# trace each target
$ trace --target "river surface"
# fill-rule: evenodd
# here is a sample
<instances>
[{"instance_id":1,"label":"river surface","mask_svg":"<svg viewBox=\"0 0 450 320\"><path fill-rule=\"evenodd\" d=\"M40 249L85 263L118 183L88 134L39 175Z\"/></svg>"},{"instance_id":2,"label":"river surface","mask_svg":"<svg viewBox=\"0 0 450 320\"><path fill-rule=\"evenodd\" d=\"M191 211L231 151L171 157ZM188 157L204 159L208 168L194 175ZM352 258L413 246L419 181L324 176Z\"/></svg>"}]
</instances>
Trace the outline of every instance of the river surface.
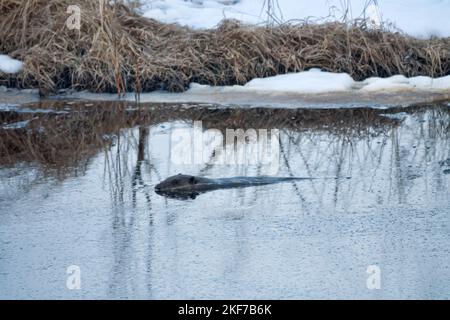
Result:
<instances>
[{"instance_id":1,"label":"river surface","mask_svg":"<svg viewBox=\"0 0 450 320\"><path fill-rule=\"evenodd\" d=\"M304 299L450 299L450 107L448 103L396 109L307 110L221 108L205 105L134 105L130 103L92 103L59 101L48 104L35 104L24 107L2 105L0 111L0 298L5 299ZM278 142L270 162L217 162L191 157L195 134L238 129L277 133L268 140ZM347 177L351 179L316 179L237 189L217 190L186 199L167 198L154 193L154 185L178 172L208 177L258 176ZM203 144L211 143L211 136L204 134ZM220 149L214 150L210 157L220 158ZM251 144L246 137L244 146Z\"/></svg>"}]
</instances>

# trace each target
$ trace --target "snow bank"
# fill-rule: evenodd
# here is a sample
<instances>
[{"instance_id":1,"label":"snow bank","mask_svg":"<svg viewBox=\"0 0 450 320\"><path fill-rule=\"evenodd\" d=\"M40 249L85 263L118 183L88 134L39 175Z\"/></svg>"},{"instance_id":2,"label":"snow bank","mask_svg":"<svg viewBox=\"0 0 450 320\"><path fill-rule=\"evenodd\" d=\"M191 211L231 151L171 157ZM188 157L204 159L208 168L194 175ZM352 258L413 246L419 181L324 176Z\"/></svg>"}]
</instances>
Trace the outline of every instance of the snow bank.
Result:
<instances>
[{"instance_id":1,"label":"snow bank","mask_svg":"<svg viewBox=\"0 0 450 320\"><path fill-rule=\"evenodd\" d=\"M283 92L298 93L305 94L312 93L335 92L351 90L355 85L355 81L346 73L337 73L323 72L319 69L313 68L308 71L296 73L292 73L263 78L257 78L250 81L243 86L236 85L232 86L219 86L215 87L206 85L200 85L195 83L191 84L189 92L203 92L207 90L214 90L232 92L232 91L239 92L253 91L262 92L274 92L272 93Z\"/></svg>"},{"instance_id":2,"label":"snow bank","mask_svg":"<svg viewBox=\"0 0 450 320\"><path fill-rule=\"evenodd\" d=\"M354 80L346 73L336 73L322 72L318 69L312 69L306 72L294 73L259 79L255 79L249 82L244 87L251 90L264 91L279 91L303 93L333 92L350 90L355 84Z\"/></svg>"},{"instance_id":3,"label":"snow bank","mask_svg":"<svg viewBox=\"0 0 450 320\"><path fill-rule=\"evenodd\" d=\"M23 64L21 61L13 59L10 57L6 55L0 55L0 72L9 73L17 73L22 70Z\"/></svg>"},{"instance_id":4,"label":"snow bank","mask_svg":"<svg viewBox=\"0 0 450 320\"><path fill-rule=\"evenodd\" d=\"M390 91L413 90L424 90L441 91L450 90L450 76L443 77L439 78L433 78L421 76L419 77L407 78L401 75L397 75L387 78L369 78L362 82L363 86L361 89L363 91Z\"/></svg>"},{"instance_id":5,"label":"snow bank","mask_svg":"<svg viewBox=\"0 0 450 320\"><path fill-rule=\"evenodd\" d=\"M155 19L167 23L177 23L195 28L214 28L223 18L236 19L249 23L257 23L261 22L261 18L260 14L261 8L259 1L241 1L234 5L225 5L218 1L210 0L199 1L197 0L190 1L178 0L143 0L144 6L143 8L144 16ZM260 7L255 11L254 9Z\"/></svg>"},{"instance_id":6,"label":"snow bank","mask_svg":"<svg viewBox=\"0 0 450 320\"><path fill-rule=\"evenodd\" d=\"M284 21L309 18L313 20L324 21L332 21L341 20L347 7L343 7L346 1L348 6L349 19L364 17L395 24L400 29L411 35L423 38L433 35L444 37L450 36L450 20L448 16L450 11L450 0L379 0L375 11L373 5L365 9L366 0L319 0L315 1L299 0L278 0L279 8L275 8L275 14ZM267 14L263 7L264 0L243 0L235 1L213 0L143 0L143 14L147 17L154 18L167 23L177 23L195 28L214 28L223 18L237 19L247 23L263 23L267 21ZM374 12L380 16L373 17ZM223 4L227 2L236 4Z\"/></svg>"},{"instance_id":7,"label":"snow bank","mask_svg":"<svg viewBox=\"0 0 450 320\"><path fill-rule=\"evenodd\" d=\"M243 86L216 86L201 85L194 83L190 85L189 93L226 92L253 92L276 93L286 93L309 94L340 92L351 92L358 91L362 92L407 91L450 91L450 76L440 78L420 77L407 78L403 76L398 75L387 78L370 78L360 82L354 81L351 76L345 73L333 73L320 71L319 69L310 69L312 70L302 72L279 75L272 77L254 79Z\"/></svg>"}]
</instances>

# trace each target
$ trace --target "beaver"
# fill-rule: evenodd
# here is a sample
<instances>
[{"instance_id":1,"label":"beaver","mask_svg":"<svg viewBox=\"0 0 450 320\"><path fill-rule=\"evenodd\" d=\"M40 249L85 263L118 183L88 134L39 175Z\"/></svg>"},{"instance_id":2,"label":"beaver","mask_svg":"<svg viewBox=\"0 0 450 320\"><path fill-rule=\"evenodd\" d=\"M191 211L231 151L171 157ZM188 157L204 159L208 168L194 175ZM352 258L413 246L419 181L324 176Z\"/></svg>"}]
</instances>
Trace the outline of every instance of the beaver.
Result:
<instances>
[{"instance_id":1,"label":"beaver","mask_svg":"<svg viewBox=\"0 0 450 320\"><path fill-rule=\"evenodd\" d=\"M241 188L279 183L298 180L329 179L338 179L336 178L320 178L298 177L272 177L268 176L248 177L235 177L214 179L182 174L172 176L163 181L155 186L155 192L160 195L172 198L189 199L189 198L194 199L201 193L220 189Z\"/></svg>"}]
</instances>

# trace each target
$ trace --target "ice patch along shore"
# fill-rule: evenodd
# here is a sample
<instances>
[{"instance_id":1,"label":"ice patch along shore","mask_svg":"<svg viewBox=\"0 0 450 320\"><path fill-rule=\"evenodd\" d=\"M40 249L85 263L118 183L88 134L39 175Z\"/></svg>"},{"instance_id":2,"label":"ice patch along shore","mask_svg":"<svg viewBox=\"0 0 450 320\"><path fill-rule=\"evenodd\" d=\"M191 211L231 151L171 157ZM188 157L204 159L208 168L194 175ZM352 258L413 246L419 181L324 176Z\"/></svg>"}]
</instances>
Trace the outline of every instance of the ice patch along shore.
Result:
<instances>
[{"instance_id":1,"label":"ice patch along shore","mask_svg":"<svg viewBox=\"0 0 450 320\"><path fill-rule=\"evenodd\" d=\"M356 81L349 75L345 73L334 73L322 71L318 69L312 69L307 71L254 79L244 85L224 86L214 86L192 83L187 91L178 93L172 93L165 91L155 91L140 94L140 103L197 104L204 104L228 107L261 107L284 108L357 108L364 107L385 109L392 107L407 106L423 103L432 103L438 101L450 101L450 76L438 78L420 77L407 78L399 75L386 78L370 78L363 81ZM136 95L131 92L120 98L115 94L98 94L84 91L65 94L56 98L63 99L77 99L97 101L135 101Z\"/></svg>"}]
</instances>

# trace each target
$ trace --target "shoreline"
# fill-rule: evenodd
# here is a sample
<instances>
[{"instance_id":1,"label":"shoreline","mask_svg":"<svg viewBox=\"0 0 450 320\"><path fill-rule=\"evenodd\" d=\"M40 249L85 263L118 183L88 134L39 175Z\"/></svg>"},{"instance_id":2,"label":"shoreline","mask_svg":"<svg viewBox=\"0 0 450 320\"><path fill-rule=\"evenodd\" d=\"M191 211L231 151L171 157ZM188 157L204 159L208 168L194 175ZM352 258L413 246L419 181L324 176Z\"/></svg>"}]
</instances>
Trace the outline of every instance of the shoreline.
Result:
<instances>
[{"instance_id":1,"label":"shoreline","mask_svg":"<svg viewBox=\"0 0 450 320\"><path fill-rule=\"evenodd\" d=\"M158 92L142 93L138 104L154 103L175 104L208 104L226 107L246 108L259 107L285 108L289 109L304 108L356 108L363 107L383 109L397 107L406 107L414 105L446 101L450 101L450 91L426 91L422 90L382 92L363 92L353 91L310 94L300 94L289 92L225 92L212 89L201 92L192 92L188 91L181 93ZM0 104L8 104L23 105L33 103L41 103L46 101L63 100L96 101L121 101L136 103L135 93L128 93L122 98L118 98L117 94L92 93L84 91L72 92L46 97L40 97L37 90L27 90L9 89L5 92L0 94Z\"/></svg>"}]
</instances>

